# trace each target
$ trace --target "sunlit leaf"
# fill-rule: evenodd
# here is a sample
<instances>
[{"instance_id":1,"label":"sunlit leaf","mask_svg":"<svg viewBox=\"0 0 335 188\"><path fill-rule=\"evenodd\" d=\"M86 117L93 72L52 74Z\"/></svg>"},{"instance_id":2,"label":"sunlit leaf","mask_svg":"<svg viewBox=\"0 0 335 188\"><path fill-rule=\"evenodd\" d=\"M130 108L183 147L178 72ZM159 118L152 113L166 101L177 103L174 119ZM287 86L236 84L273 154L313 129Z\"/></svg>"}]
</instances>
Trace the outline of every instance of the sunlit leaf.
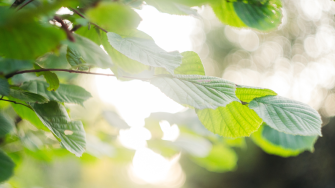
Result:
<instances>
[{"instance_id":1,"label":"sunlit leaf","mask_svg":"<svg viewBox=\"0 0 335 188\"><path fill-rule=\"evenodd\" d=\"M266 124L275 129L281 132L296 135L302 135L306 136L313 135L321 135L321 125L322 121L320 116L317 111L313 109L307 105L303 103L282 97L278 96L264 96L266 97L257 98L249 103L249 108L253 109L263 120Z\"/></svg>"},{"instance_id":2,"label":"sunlit leaf","mask_svg":"<svg viewBox=\"0 0 335 188\"><path fill-rule=\"evenodd\" d=\"M9 156L7 156L1 149L0 152L0 183L5 181L7 180L13 175L14 171L15 164L14 163Z\"/></svg>"},{"instance_id":3,"label":"sunlit leaf","mask_svg":"<svg viewBox=\"0 0 335 188\"><path fill-rule=\"evenodd\" d=\"M101 45L101 35L102 31L95 26L91 26L90 30L88 27L82 27L75 31L75 33L79 35L87 38L94 42L98 45Z\"/></svg>"},{"instance_id":4,"label":"sunlit leaf","mask_svg":"<svg viewBox=\"0 0 335 188\"><path fill-rule=\"evenodd\" d=\"M229 81L221 79L221 78L205 76L193 75L175 75L174 77L170 76L158 76L152 79L151 83L160 89L164 93L169 97L179 103L189 105L194 107L198 109L213 108L214 109L220 106L225 106L233 101L238 101L238 99L235 95L235 84Z\"/></svg>"},{"instance_id":5,"label":"sunlit leaf","mask_svg":"<svg viewBox=\"0 0 335 188\"><path fill-rule=\"evenodd\" d=\"M245 23L241 20L235 11L233 3L225 0L218 0L211 4L212 7L214 12L221 22L223 23L231 26L240 28L247 27Z\"/></svg>"},{"instance_id":6,"label":"sunlit leaf","mask_svg":"<svg viewBox=\"0 0 335 188\"><path fill-rule=\"evenodd\" d=\"M236 95L241 101L245 102L249 102L253 100L255 98L263 97L269 95L276 95L278 94L269 89L259 88L246 86L242 86L238 85L236 89Z\"/></svg>"},{"instance_id":7,"label":"sunlit leaf","mask_svg":"<svg viewBox=\"0 0 335 188\"><path fill-rule=\"evenodd\" d=\"M236 147L245 148L246 146L245 138L241 137L242 138L229 139L231 138L225 138L224 141L226 144L232 147Z\"/></svg>"},{"instance_id":8,"label":"sunlit leaf","mask_svg":"<svg viewBox=\"0 0 335 188\"><path fill-rule=\"evenodd\" d=\"M155 67L163 67L171 73L173 73L175 68L177 68L181 63L182 56L176 51L172 52L167 52L162 49L158 46L157 46L153 40L135 37L123 38L119 34L109 32L107 34L108 40L112 47L126 56L143 64Z\"/></svg>"},{"instance_id":9,"label":"sunlit leaf","mask_svg":"<svg viewBox=\"0 0 335 188\"><path fill-rule=\"evenodd\" d=\"M231 149L230 148L219 145L215 145L207 156L203 158L197 157L193 157L192 160L200 166L201 166L207 169L208 171L219 172L231 171L232 170L236 167L237 160L237 156L235 152Z\"/></svg>"},{"instance_id":10,"label":"sunlit leaf","mask_svg":"<svg viewBox=\"0 0 335 188\"><path fill-rule=\"evenodd\" d=\"M104 110L103 115L106 120L110 125L115 127L119 129L125 129L130 128L128 124L116 113L112 111L105 111Z\"/></svg>"},{"instance_id":11,"label":"sunlit leaf","mask_svg":"<svg viewBox=\"0 0 335 188\"><path fill-rule=\"evenodd\" d=\"M85 135L85 131L81 122L82 121L71 121L64 106L54 101L50 101L49 103L43 104L29 103L34 110L39 118L45 126L49 128L51 132L61 140L61 145L72 153L73 153L77 156L81 156L84 151L86 146Z\"/></svg>"},{"instance_id":12,"label":"sunlit leaf","mask_svg":"<svg viewBox=\"0 0 335 188\"><path fill-rule=\"evenodd\" d=\"M41 95L50 100L59 101L57 102L73 103L83 105L83 102L90 98L91 94L81 87L76 85L60 84L59 88L55 91L50 91L47 89L48 85L47 83L42 81L37 80L33 80L31 81L25 82L21 87L21 89L40 95Z\"/></svg>"},{"instance_id":13,"label":"sunlit leaf","mask_svg":"<svg viewBox=\"0 0 335 188\"><path fill-rule=\"evenodd\" d=\"M262 123L262 119L258 117L258 115L252 110L238 102L234 101L225 107L219 107L215 109L205 109L196 111L200 120L205 127L212 132L220 135L224 137L234 138L250 136L253 132L257 131Z\"/></svg>"},{"instance_id":14,"label":"sunlit leaf","mask_svg":"<svg viewBox=\"0 0 335 188\"><path fill-rule=\"evenodd\" d=\"M181 15L198 15L197 10L193 9L189 7L172 1L160 0L146 0L146 3L149 5L153 6L158 10L161 12L170 14Z\"/></svg>"},{"instance_id":15,"label":"sunlit leaf","mask_svg":"<svg viewBox=\"0 0 335 188\"><path fill-rule=\"evenodd\" d=\"M5 114L1 112L0 113L0 138L4 137L4 136L12 131L15 125L14 126L14 121Z\"/></svg>"}]
</instances>

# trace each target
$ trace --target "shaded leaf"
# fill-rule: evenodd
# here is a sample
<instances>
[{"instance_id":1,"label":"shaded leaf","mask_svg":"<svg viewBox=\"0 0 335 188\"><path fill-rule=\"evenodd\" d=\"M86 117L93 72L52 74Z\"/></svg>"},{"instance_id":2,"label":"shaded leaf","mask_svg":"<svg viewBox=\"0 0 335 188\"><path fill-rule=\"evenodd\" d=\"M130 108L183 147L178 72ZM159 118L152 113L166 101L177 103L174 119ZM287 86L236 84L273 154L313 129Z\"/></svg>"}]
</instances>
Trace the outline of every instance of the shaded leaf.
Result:
<instances>
[{"instance_id":1,"label":"shaded leaf","mask_svg":"<svg viewBox=\"0 0 335 188\"><path fill-rule=\"evenodd\" d=\"M11 88L10 91L10 96L14 98L16 98L22 101L29 102L46 103L49 101L49 100L41 95L33 93L23 90L20 88Z\"/></svg>"},{"instance_id":2,"label":"shaded leaf","mask_svg":"<svg viewBox=\"0 0 335 188\"><path fill-rule=\"evenodd\" d=\"M266 124L275 129L281 132L296 135L302 135L306 136L313 135L321 135L321 118L317 111L313 109L307 105L303 103L282 97L278 96L264 96L266 97L257 98L249 103L249 108L253 109L263 120Z\"/></svg>"},{"instance_id":3,"label":"shaded leaf","mask_svg":"<svg viewBox=\"0 0 335 188\"><path fill-rule=\"evenodd\" d=\"M68 62L71 66L72 68L80 70L88 70L89 68L89 67L86 63L82 58L81 54L77 51L69 47L68 46L66 57Z\"/></svg>"},{"instance_id":4,"label":"shaded leaf","mask_svg":"<svg viewBox=\"0 0 335 188\"><path fill-rule=\"evenodd\" d=\"M49 85L50 86L46 89L49 91L56 91L58 89L59 85L59 81L58 76L54 73L50 71L44 71L42 72L36 72L36 76L40 76L43 75L46 81ZM36 70L40 69L44 69L41 66L36 63L35 62L34 67Z\"/></svg>"},{"instance_id":5,"label":"shaded leaf","mask_svg":"<svg viewBox=\"0 0 335 188\"><path fill-rule=\"evenodd\" d=\"M194 107L198 109L213 108L214 109L220 106L225 106L233 101L238 101L238 99L235 95L235 84L229 81L221 79L221 78L205 76L193 75L175 75L174 77L162 76L158 76L152 79L151 83L160 89L164 93L169 97L179 103L189 105Z\"/></svg>"},{"instance_id":6,"label":"shaded leaf","mask_svg":"<svg viewBox=\"0 0 335 188\"><path fill-rule=\"evenodd\" d=\"M262 123L262 119L252 110L238 102L234 101L225 107L219 107L215 110L211 109L205 109L196 111L198 115L199 119L206 128L212 132L220 135L224 137L234 138L250 136L253 132L257 131Z\"/></svg>"},{"instance_id":7,"label":"shaded leaf","mask_svg":"<svg viewBox=\"0 0 335 188\"><path fill-rule=\"evenodd\" d=\"M33 81L24 82L22 86L21 85L21 89L40 95L50 100L61 102L69 103L73 103L83 105L83 102L90 98L91 94L81 87L76 85L60 84L59 88L55 91L49 91L47 88L47 83L42 81L36 80L31 80Z\"/></svg>"},{"instance_id":8,"label":"shaded leaf","mask_svg":"<svg viewBox=\"0 0 335 188\"><path fill-rule=\"evenodd\" d=\"M177 68L181 63L181 56L178 51L171 52L167 52L162 49L158 46L157 46L153 40L149 39L140 38L134 37L122 38L119 34L109 32L107 34L108 40L112 47L126 56L143 64L155 67L163 67L171 73L173 73L175 68Z\"/></svg>"},{"instance_id":9,"label":"shaded leaf","mask_svg":"<svg viewBox=\"0 0 335 188\"><path fill-rule=\"evenodd\" d=\"M9 95L10 89L9 84L6 78L0 76L0 95L5 96Z\"/></svg>"},{"instance_id":10,"label":"shaded leaf","mask_svg":"<svg viewBox=\"0 0 335 188\"><path fill-rule=\"evenodd\" d=\"M245 102L249 102L253 100L255 98L263 97L269 95L276 95L278 94L269 89L261 88L252 87L246 86L242 86L238 85L236 89L236 95L241 101Z\"/></svg>"},{"instance_id":11,"label":"shaded leaf","mask_svg":"<svg viewBox=\"0 0 335 188\"><path fill-rule=\"evenodd\" d=\"M71 121L64 106L54 101L50 101L49 103L43 104L29 103L34 110L39 118L45 126L49 128L51 132L61 140L61 145L69 151L77 156L81 156L85 150L86 143L85 138L85 131L81 122L82 121Z\"/></svg>"},{"instance_id":12,"label":"shaded leaf","mask_svg":"<svg viewBox=\"0 0 335 188\"><path fill-rule=\"evenodd\" d=\"M15 125L14 126L14 121L11 119L5 114L0 112L0 138L4 137L4 136L12 131Z\"/></svg>"},{"instance_id":13,"label":"shaded leaf","mask_svg":"<svg viewBox=\"0 0 335 188\"><path fill-rule=\"evenodd\" d=\"M13 175L14 171L15 164L14 163L9 156L7 156L1 149L0 152L0 183L5 181L7 180Z\"/></svg>"},{"instance_id":14,"label":"shaded leaf","mask_svg":"<svg viewBox=\"0 0 335 188\"><path fill-rule=\"evenodd\" d=\"M11 73L21 70L33 69L33 63L30 61L18 60L14 59L10 59L2 58L0 56L0 75L1 73L5 75Z\"/></svg>"}]
</instances>

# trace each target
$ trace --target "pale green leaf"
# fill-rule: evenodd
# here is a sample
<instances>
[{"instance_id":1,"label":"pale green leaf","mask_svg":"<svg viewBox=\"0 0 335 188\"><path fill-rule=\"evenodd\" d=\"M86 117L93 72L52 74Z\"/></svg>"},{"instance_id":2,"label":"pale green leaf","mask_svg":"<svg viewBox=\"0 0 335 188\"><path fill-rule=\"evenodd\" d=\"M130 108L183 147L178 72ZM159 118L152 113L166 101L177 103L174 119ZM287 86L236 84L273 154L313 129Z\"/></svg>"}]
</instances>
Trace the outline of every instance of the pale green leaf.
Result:
<instances>
[{"instance_id":1,"label":"pale green leaf","mask_svg":"<svg viewBox=\"0 0 335 188\"><path fill-rule=\"evenodd\" d=\"M55 91L49 91L47 88L47 83L42 81L36 80L31 80L33 81L24 82L22 86L21 85L21 89L40 95L44 96L46 98L51 101L51 100L61 102L69 103L73 103L83 105L83 102L90 98L91 94L81 87L76 85L60 84L59 88Z\"/></svg>"},{"instance_id":2,"label":"pale green leaf","mask_svg":"<svg viewBox=\"0 0 335 188\"><path fill-rule=\"evenodd\" d=\"M238 99L235 95L235 84L229 81L220 78L207 76L191 75L175 75L174 77L168 76L158 76L152 79L150 83L157 87L170 98L181 104L184 104L192 106L198 109L212 108L214 109L221 106L225 106L230 103L234 101L238 101Z\"/></svg>"},{"instance_id":3,"label":"pale green leaf","mask_svg":"<svg viewBox=\"0 0 335 188\"><path fill-rule=\"evenodd\" d=\"M197 53L196 53L192 51L188 51L181 53L182 57L182 64L178 67L176 68L174 72L175 74L190 75L201 75L205 76L205 70L201 60Z\"/></svg>"},{"instance_id":4,"label":"pale green leaf","mask_svg":"<svg viewBox=\"0 0 335 188\"><path fill-rule=\"evenodd\" d=\"M59 85L59 81L58 77L55 73L48 71L43 71L41 72L36 72L36 76L40 76L43 75L46 81L49 85L49 87L47 89L50 91L56 91L58 89ZM41 66L36 63L34 64L34 68L38 70L39 69L44 69Z\"/></svg>"},{"instance_id":5,"label":"pale green leaf","mask_svg":"<svg viewBox=\"0 0 335 188\"><path fill-rule=\"evenodd\" d=\"M255 99L249 103L249 108L253 109L263 120L266 124L275 129L281 132L296 135L310 136L311 135L321 135L321 125L322 121L320 116L317 111L313 109L307 105L303 103L282 97L278 96L267 96Z\"/></svg>"},{"instance_id":6,"label":"pale green leaf","mask_svg":"<svg viewBox=\"0 0 335 188\"><path fill-rule=\"evenodd\" d=\"M50 101L49 103L43 104L29 103L34 110L39 118L45 126L49 128L52 133L61 140L61 145L69 151L77 156L81 156L85 150L86 145L85 136L85 131L81 122L82 121L71 121L64 106L54 101Z\"/></svg>"},{"instance_id":7,"label":"pale green leaf","mask_svg":"<svg viewBox=\"0 0 335 188\"><path fill-rule=\"evenodd\" d=\"M75 50L80 56L85 63L89 66L103 68L109 68L113 66L112 60L111 59L97 44L86 38L75 34L75 41L74 43L70 42L67 43L68 47L72 49L70 50Z\"/></svg>"},{"instance_id":8,"label":"pale green leaf","mask_svg":"<svg viewBox=\"0 0 335 188\"><path fill-rule=\"evenodd\" d=\"M20 117L23 119L27 120L32 124L39 129L46 131L50 130L45 126L44 125L33 110L25 106L21 105L22 104L28 105L25 102L12 97L9 97L10 100L15 101L18 103L22 103L20 104L11 103L12 106L14 110L18 115Z\"/></svg>"},{"instance_id":9,"label":"pale green leaf","mask_svg":"<svg viewBox=\"0 0 335 188\"><path fill-rule=\"evenodd\" d=\"M10 89L9 84L6 78L0 76L0 95L5 96L9 95Z\"/></svg>"},{"instance_id":10,"label":"pale green leaf","mask_svg":"<svg viewBox=\"0 0 335 188\"><path fill-rule=\"evenodd\" d=\"M155 8L161 12L170 14L181 15L191 15L198 16L197 10L193 9L189 7L172 1L160 0L146 0L146 2L147 4L155 7Z\"/></svg>"},{"instance_id":11,"label":"pale green leaf","mask_svg":"<svg viewBox=\"0 0 335 188\"><path fill-rule=\"evenodd\" d=\"M13 175L14 171L15 164L14 163L10 157L5 154L1 149L0 152L0 183L1 183L7 180Z\"/></svg>"},{"instance_id":12,"label":"pale green leaf","mask_svg":"<svg viewBox=\"0 0 335 188\"><path fill-rule=\"evenodd\" d=\"M230 138L225 138L224 141L228 146L235 147L245 148L246 146L245 138L243 137L239 138L232 139Z\"/></svg>"},{"instance_id":13,"label":"pale green leaf","mask_svg":"<svg viewBox=\"0 0 335 188\"><path fill-rule=\"evenodd\" d=\"M119 34L109 32L107 34L108 40L112 47L126 56L143 64L155 67L163 67L171 73L174 73L174 69L178 67L182 62L182 56L177 51L171 52L167 52L162 49L158 46L157 46L153 40L135 37L122 38Z\"/></svg>"},{"instance_id":14,"label":"pale green leaf","mask_svg":"<svg viewBox=\"0 0 335 188\"><path fill-rule=\"evenodd\" d=\"M132 29L136 29L139 24L141 20L140 16L133 10L129 7L118 3L106 2L102 2L95 6L94 8L90 9L86 12L86 15L90 21L98 25L108 31L111 32L119 33L120 34L127 33Z\"/></svg>"},{"instance_id":15,"label":"pale green leaf","mask_svg":"<svg viewBox=\"0 0 335 188\"><path fill-rule=\"evenodd\" d=\"M233 3L225 0L218 0L211 4L214 12L221 22L228 25L235 27L242 28L247 27L245 23L243 23L243 22L236 13L234 9Z\"/></svg>"},{"instance_id":16,"label":"pale green leaf","mask_svg":"<svg viewBox=\"0 0 335 188\"><path fill-rule=\"evenodd\" d=\"M14 121L5 114L0 111L0 138L4 137L4 136L12 131L15 125L14 126Z\"/></svg>"},{"instance_id":17,"label":"pale green leaf","mask_svg":"<svg viewBox=\"0 0 335 188\"><path fill-rule=\"evenodd\" d=\"M238 102L234 101L225 107L219 107L215 110L211 109L205 109L196 111L198 115L199 119L206 128L212 132L220 135L224 137L234 138L250 136L253 132L257 131L262 123L262 119L252 110Z\"/></svg>"},{"instance_id":18,"label":"pale green leaf","mask_svg":"<svg viewBox=\"0 0 335 188\"><path fill-rule=\"evenodd\" d=\"M249 102L253 100L255 98L263 97L269 95L276 95L278 94L269 89L253 87L246 86L242 86L238 85L236 89L236 95L241 101L245 102Z\"/></svg>"},{"instance_id":19,"label":"pale green leaf","mask_svg":"<svg viewBox=\"0 0 335 188\"><path fill-rule=\"evenodd\" d=\"M231 149L230 148L219 145L215 145L207 156L203 158L197 157L192 157L192 160L200 166L204 167L205 168L209 171L218 172L222 172L234 170L236 166L237 162L237 156L235 152Z\"/></svg>"},{"instance_id":20,"label":"pale green leaf","mask_svg":"<svg viewBox=\"0 0 335 188\"><path fill-rule=\"evenodd\" d=\"M105 119L110 125L119 129L127 129L131 127L115 112L111 111L104 111L103 114L102 114Z\"/></svg>"}]
</instances>

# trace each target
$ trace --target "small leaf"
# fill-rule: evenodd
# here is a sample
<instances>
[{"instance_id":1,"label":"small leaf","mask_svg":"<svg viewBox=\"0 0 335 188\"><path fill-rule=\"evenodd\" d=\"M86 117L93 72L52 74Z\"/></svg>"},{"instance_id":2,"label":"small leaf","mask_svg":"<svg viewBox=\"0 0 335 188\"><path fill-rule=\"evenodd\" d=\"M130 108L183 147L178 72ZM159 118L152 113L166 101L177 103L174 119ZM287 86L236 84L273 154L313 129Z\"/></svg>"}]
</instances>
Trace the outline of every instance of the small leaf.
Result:
<instances>
[{"instance_id":1,"label":"small leaf","mask_svg":"<svg viewBox=\"0 0 335 188\"><path fill-rule=\"evenodd\" d=\"M106 120L110 125L115 127L119 129L127 129L131 127L116 113L112 111L105 111L104 110L103 115Z\"/></svg>"},{"instance_id":2,"label":"small leaf","mask_svg":"<svg viewBox=\"0 0 335 188\"><path fill-rule=\"evenodd\" d=\"M47 88L47 83L42 81L36 80L31 80L33 81L24 82L22 86L21 85L21 89L40 95L50 100L59 101L57 102L73 103L83 105L83 102L87 100L87 99L91 97L91 94L81 87L76 85L60 84L60 85L57 91L49 91Z\"/></svg>"},{"instance_id":3,"label":"small leaf","mask_svg":"<svg viewBox=\"0 0 335 188\"><path fill-rule=\"evenodd\" d=\"M260 119L256 113L252 110L238 102L234 101L225 107L219 107L215 110L211 109L205 109L196 111L198 115L199 119L206 128L212 132L220 135L224 137L234 138L250 136L253 132L257 131L262 123L262 119Z\"/></svg>"},{"instance_id":4,"label":"small leaf","mask_svg":"<svg viewBox=\"0 0 335 188\"><path fill-rule=\"evenodd\" d=\"M36 76L40 76L43 75L47 83L49 84L48 91L56 91L58 89L59 85L59 80L56 74L52 72L48 71L44 71L42 72L36 72ZM44 69L41 66L36 63L35 62L34 67L36 70L40 69Z\"/></svg>"},{"instance_id":5,"label":"small leaf","mask_svg":"<svg viewBox=\"0 0 335 188\"><path fill-rule=\"evenodd\" d=\"M221 78L205 76L193 75L175 75L175 77L162 76L158 76L152 79L151 83L160 89L164 93L169 97L179 103L189 105L199 109L211 108L214 109L221 106L222 107L234 101L238 101L238 99L235 95L235 84L229 81L221 79Z\"/></svg>"},{"instance_id":6,"label":"small leaf","mask_svg":"<svg viewBox=\"0 0 335 188\"><path fill-rule=\"evenodd\" d=\"M263 97L269 95L276 95L278 94L269 89L253 87L246 86L242 86L238 85L236 89L236 95L241 101L245 102L249 102L253 100L255 98Z\"/></svg>"},{"instance_id":7,"label":"small leaf","mask_svg":"<svg viewBox=\"0 0 335 188\"><path fill-rule=\"evenodd\" d=\"M0 183L1 183L7 180L12 176L13 176L14 170L15 165L11 158L5 154L1 149L0 152Z\"/></svg>"},{"instance_id":8,"label":"small leaf","mask_svg":"<svg viewBox=\"0 0 335 188\"><path fill-rule=\"evenodd\" d=\"M143 64L155 67L163 67L171 73L173 73L175 68L177 68L182 62L181 60L182 56L177 51L171 52L167 52L162 49L158 46L157 46L153 40L140 38L135 37L123 38L118 34L109 32L107 34L108 40L112 47L126 56Z\"/></svg>"},{"instance_id":9,"label":"small leaf","mask_svg":"<svg viewBox=\"0 0 335 188\"><path fill-rule=\"evenodd\" d=\"M78 56L81 57L84 62L88 65L93 67L106 68L111 68L113 65L111 58L95 43L88 39L84 37L74 34L75 39L76 43L71 42L67 42L68 47L72 50L76 51L77 54L81 54Z\"/></svg>"},{"instance_id":10,"label":"small leaf","mask_svg":"<svg viewBox=\"0 0 335 188\"><path fill-rule=\"evenodd\" d=\"M9 95L10 89L9 84L6 78L0 76L0 95L5 96Z\"/></svg>"},{"instance_id":11,"label":"small leaf","mask_svg":"<svg viewBox=\"0 0 335 188\"><path fill-rule=\"evenodd\" d=\"M72 68L82 70L88 70L89 68L89 67L86 63L82 58L80 53L77 51L69 47L67 49L67 54L66 56L67 60L72 67Z\"/></svg>"},{"instance_id":12,"label":"small leaf","mask_svg":"<svg viewBox=\"0 0 335 188\"><path fill-rule=\"evenodd\" d=\"M257 98L249 103L249 108L253 109L263 120L266 124L278 131L283 132L288 134L308 136L313 135L321 135L321 118L317 111L313 109L307 105L303 103L282 97L278 96L264 96L266 97Z\"/></svg>"},{"instance_id":13,"label":"small leaf","mask_svg":"<svg viewBox=\"0 0 335 188\"><path fill-rule=\"evenodd\" d=\"M23 90L20 88L11 88L10 91L10 96L26 102L32 102L43 103L47 103L49 100L41 95L40 95Z\"/></svg>"},{"instance_id":14,"label":"small leaf","mask_svg":"<svg viewBox=\"0 0 335 188\"><path fill-rule=\"evenodd\" d=\"M231 171L231 170L235 169L237 162L237 156L234 150L230 149L230 148L219 145L215 145L207 156L203 158L197 157L192 157L192 160L200 166L201 166L207 169L208 171L219 172Z\"/></svg>"},{"instance_id":15,"label":"small leaf","mask_svg":"<svg viewBox=\"0 0 335 188\"><path fill-rule=\"evenodd\" d=\"M86 12L86 14L90 21L96 24L110 32L113 32L121 34L127 32L132 29L136 29L139 24L141 20L140 16L133 10L129 7L118 3L106 2L102 2L95 6L94 8L90 9Z\"/></svg>"},{"instance_id":16,"label":"small leaf","mask_svg":"<svg viewBox=\"0 0 335 188\"><path fill-rule=\"evenodd\" d=\"M75 31L75 33L81 36L85 37L89 39L95 43L100 46L101 44L101 30L95 26L93 26L89 29L86 27L82 27Z\"/></svg>"},{"instance_id":17,"label":"small leaf","mask_svg":"<svg viewBox=\"0 0 335 188\"><path fill-rule=\"evenodd\" d=\"M182 57L182 64L178 67L176 68L174 72L175 74L190 75L201 75L205 76L205 70L201 60L197 53L196 53L192 51L188 51L181 53Z\"/></svg>"},{"instance_id":18,"label":"small leaf","mask_svg":"<svg viewBox=\"0 0 335 188\"><path fill-rule=\"evenodd\" d=\"M11 119L5 114L0 112L0 138L4 137L5 135L9 133L14 129L15 125L14 126L14 121Z\"/></svg>"},{"instance_id":19,"label":"small leaf","mask_svg":"<svg viewBox=\"0 0 335 188\"><path fill-rule=\"evenodd\" d=\"M81 156L85 150L86 145L85 136L85 131L81 122L82 121L71 121L64 106L54 101L50 101L49 103L43 104L29 103L34 110L39 118L45 126L49 128L54 135L61 140L61 145L69 151L77 156ZM72 134L67 134L70 130Z\"/></svg>"}]
</instances>

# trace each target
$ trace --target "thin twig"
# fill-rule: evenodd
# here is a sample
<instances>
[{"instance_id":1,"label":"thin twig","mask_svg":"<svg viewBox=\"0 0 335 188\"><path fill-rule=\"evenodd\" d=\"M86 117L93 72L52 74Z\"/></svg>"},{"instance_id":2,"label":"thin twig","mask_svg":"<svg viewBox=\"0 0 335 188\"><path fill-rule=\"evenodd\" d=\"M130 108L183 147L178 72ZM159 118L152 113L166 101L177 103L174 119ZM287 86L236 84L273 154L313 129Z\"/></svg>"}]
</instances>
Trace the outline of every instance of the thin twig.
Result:
<instances>
[{"instance_id":1,"label":"thin twig","mask_svg":"<svg viewBox=\"0 0 335 188\"><path fill-rule=\"evenodd\" d=\"M27 107L32 110L33 110L31 107L22 103L17 102L12 100L0 99L1 101L5 101L14 103L15 104L19 104Z\"/></svg>"},{"instance_id":2,"label":"thin twig","mask_svg":"<svg viewBox=\"0 0 335 188\"><path fill-rule=\"evenodd\" d=\"M78 11L72 8L70 8L71 10L81 17L86 19L85 16ZM90 23L98 28L103 31L107 33L108 33L108 31L102 28L96 24L91 22Z\"/></svg>"},{"instance_id":3,"label":"thin twig","mask_svg":"<svg viewBox=\"0 0 335 188\"><path fill-rule=\"evenodd\" d=\"M17 9L17 11L21 9L33 1L34 0L30 0L28 1L22 5L22 6Z\"/></svg>"},{"instance_id":4,"label":"thin twig","mask_svg":"<svg viewBox=\"0 0 335 188\"><path fill-rule=\"evenodd\" d=\"M116 77L116 75L112 74L97 73L91 72L80 71L76 70L62 69L37 69L33 70L29 70L19 71L12 73L9 74L4 77L8 79L16 75L25 73L40 72L50 71L65 72L73 73L86 74L95 75L108 76L112 76ZM141 78L132 77L124 76L120 76L120 77L132 79L144 80L148 80L149 79Z\"/></svg>"},{"instance_id":5,"label":"thin twig","mask_svg":"<svg viewBox=\"0 0 335 188\"><path fill-rule=\"evenodd\" d=\"M79 24L78 25L74 25L74 26L71 30L71 32L73 32L77 30L81 27L83 26Z\"/></svg>"},{"instance_id":6,"label":"thin twig","mask_svg":"<svg viewBox=\"0 0 335 188\"><path fill-rule=\"evenodd\" d=\"M11 8L16 8L17 7L25 1L26 0L15 0L13 4L12 3Z\"/></svg>"},{"instance_id":7,"label":"thin twig","mask_svg":"<svg viewBox=\"0 0 335 188\"><path fill-rule=\"evenodd\" d=\"M63 20L58 16L54 16L54 19L61 24L61 28L66 32L68 40L73 41L71 42L75 42L75 39L72 33L68 28L67 24L65 24Z\"/></svg>"}]
</instances>

